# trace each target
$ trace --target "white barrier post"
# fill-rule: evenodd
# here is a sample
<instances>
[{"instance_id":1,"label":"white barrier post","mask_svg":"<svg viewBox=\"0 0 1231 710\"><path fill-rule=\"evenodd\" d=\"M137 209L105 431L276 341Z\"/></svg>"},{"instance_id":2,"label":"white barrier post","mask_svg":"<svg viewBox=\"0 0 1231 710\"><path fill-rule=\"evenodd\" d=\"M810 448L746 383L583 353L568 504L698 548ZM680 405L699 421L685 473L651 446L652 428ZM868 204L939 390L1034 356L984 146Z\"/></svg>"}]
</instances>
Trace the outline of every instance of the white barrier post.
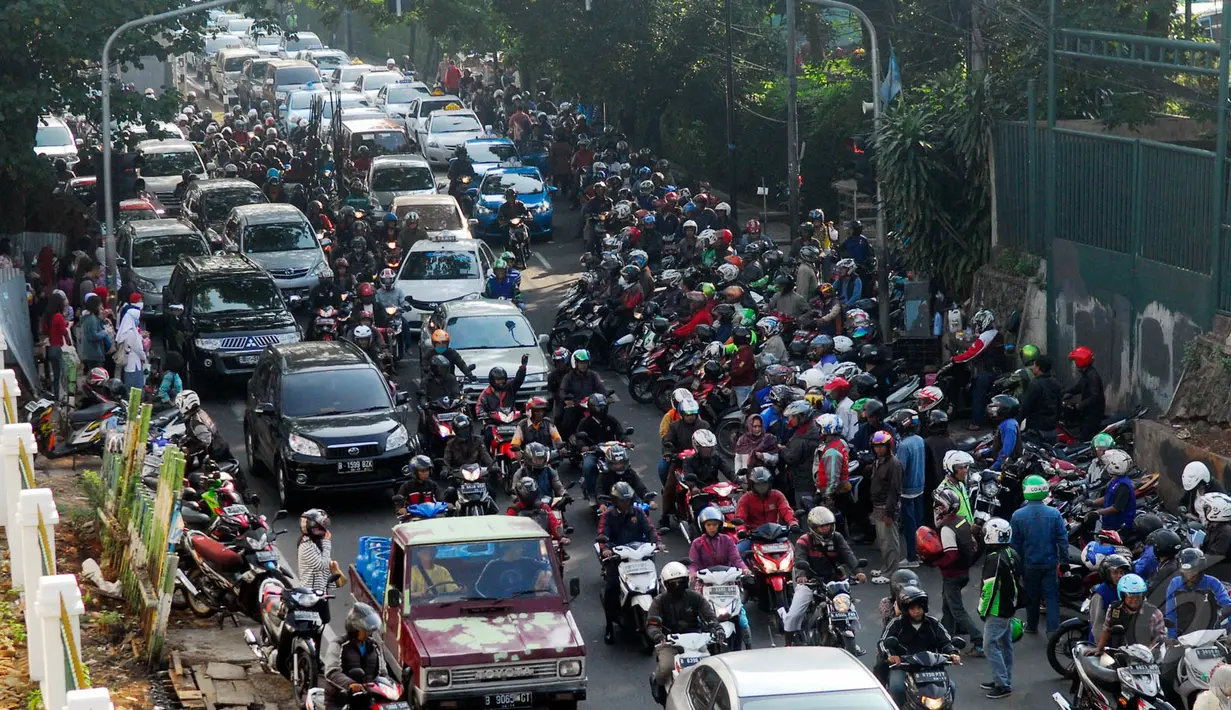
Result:
<instances>
[{"instance_id":1,"label":"white barrier post","mask_svg":"<svg viewBox=\"0 0 1231 710\"><path fill-rule=\"evenodd\" d=\"M7 424L19 423L20 414L17 405L18 398L21 392L16 372L10 369L2 369L0 373L0 393L3 397L3 412L0 418L0 423ZM4 351L3 336L0 332L0 358Z\"/></svg>"},{"instance_id":2,"label":"white barrier post","mask_svg":"<svg viewBox=\"0 0 1231 710\"><path fill-rule=\"evenodd\" d=\"M44 574L44 553L53 565L47 569L47 574L54 574L55 549L54 526L59 522L59 514L53 499L52 491L46 488L22 491L19 497L18 524L11 548L14 552L20 551L20 555L13 554L12 574L14 587L30 590ZM38 634L31 632L28 636L29 658L41 658L41 644L45 640ZM28 630L38 626L38 618L30 602L31 594L26 594L25 621ZM33 680L43 681L43 668L37 664L30 663L30 675ZM39 527L39 514L47 532L47 553L42 550Z\"/></svg>"},{"instance_id":3,"label":"white barrier post","mask_svg":"<svg viewBox=\"0 0 1231 710\"><path fill-rule=\"evenodd\" d=\"M0 435L0 505L3 516L0 520L4 524L7 531L14 530L18 496L23 487L21 458L20 453L23 444L32 457L37 448L30 423L5 424ZM7 533L11 544L13 533Z\"/></svg>"},{"instance_id":4,"label":"white barrier post","mask_svg":"<svg viewBox=\"0 0 1231 710\"><path fill-rule=\"evenodd\" d=\"M43 636L42 659L30 658L31 669L40 661L46 673L40 683L44 708L63 708L66 703L67 684L65 676L65 649L61 637L61 604L63 604L69 618L71 641L76 649L80 649L80 632L79 617L85 610L75 575L57 575L40 577L35 605L40 631Z\"/></svg>"},{"instance_id":5,"label":"white barrier post","mask_svg":"<svg viewBox=\"0 0 1231 710\"><path fill-rule=\"evenodd\" d=\"M0 369L4 368L5 358L5 353L8 349L7 342L3 327L0 327Z\"/></svg>"},{"instance_id":6,"label":"white barrier post","mask_svg":"<svg viewBox=\"0 0 1231 710\"><path fill-rule=\"evenodd\" d=\"M114 710L114 706L111 702L108 689L104 688L91 688L91 689L68 691L64 710Z\"/></svg>"}]
</instances>

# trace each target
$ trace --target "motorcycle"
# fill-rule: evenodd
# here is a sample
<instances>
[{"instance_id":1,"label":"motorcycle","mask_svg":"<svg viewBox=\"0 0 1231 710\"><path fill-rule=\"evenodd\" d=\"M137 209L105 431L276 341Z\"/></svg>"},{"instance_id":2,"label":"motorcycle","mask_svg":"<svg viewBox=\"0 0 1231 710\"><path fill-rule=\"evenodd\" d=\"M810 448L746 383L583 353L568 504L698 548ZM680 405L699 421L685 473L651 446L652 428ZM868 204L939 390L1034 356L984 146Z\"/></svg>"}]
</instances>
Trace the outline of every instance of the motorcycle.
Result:
<instances>
[{"instance_id":1,"label":"motorcycle","mask_svg":"<svg viewBox=\"0 0 1231 710\"><path fill-rule=\"evenodd\" d=\"M1162 698L1159 667L1153 650L1141 644L1106 649L1102 655L1095 657L1085 655L1087 646L1083 645L1073 650L1077 677L1071 703L1059 692L1053 693L1052 698L1060 710L1112 710L1116 708L1135 708L1139 710L1174 710L1171 704Z\"/></svg>"},{"instance_id":2,"label":"motorcycle","mask_svg":"<svg viewBox=\"0 0 1231 710\"><path fill-rule=\"evenodd\" d=\"M526 269L528 265L528 259L531 253L530 246L530 233L528 225L519 216L509 220L508 231L508 249L514 254L517 269Z\"/></svg>"},{"instance_id":3,"label":"motorcycle","mask_svg":"<svg viewBox=\"0 0 1231 710\"><path fill-rule=\"evenodd\" d=\"M395 306L386 306L385 310L387 317L387 326L380 330L392 357L395 363L400 360L404 354L403 334L404 322L402 315L403 308ZM404 308L409 309L409 304Z\"/></svg>"},{"instance_id":4,"label":"motorcycle","mask_svg":"<svg viewBox=\"0 0 1231 710\"><path fill-rule=\"evenodd\" d=\"M431 458L436 459L442 457L447 440L454 435L453 420L462 413L466 403L464 399L445 397L421 403L419 418L421 435L410 446L411 450L424 452Z\"/></svg>"},{"instance_id":5,"label":"motorcycle","mask_svg":"<svg viewBox=\"0 0 1231 710\"><path fill-rule=\"evenodd\" d=\"M710 656L710 646L716 642L715 634L708 632L695 632L679 634L668 634L665 639L664 645L674 646L680 650L675 657L672 678L672 684L677 679L682 671L698 664L704 658ZM663 687L656 686L652 675L650 682L652 695L657 703L664 706L671 686Z\"/></svg>"},{"instance_id":6,"label":"motorcycle","mask_svg":"<svg viewBox=\"0 0 1231 710\"><path fill-rule=\"evenodd\" d=\"M822 646L843 648L854 655L861 656L865 653L858 645L855 638L859 627L859 617L855 608L849 580L835 580L822 584L804 560L796 562L796 567L808 572L804 582L813 592L812 604L800 633L801 645ZM859 568L867 567L867 559L859 559Z\"/></svg>"},{"instance_id":7,"label":"motorcycle","mask_svg":"<svg viewBox=\"0 0 1231 710\"><path fill-rule=\"evenodd\" d=\"M659 343L642 357L629 373L628 390L633 400L643 404L655 402L659 378L682 353L679 341L670 340Z\"/></svg>"},{"instance_id":8,"label":"motorcycle","mask_svg":"<svg viewBox=\"0 0 1231 710\"><path fill-rule=\"evenodd\" d=\"M1202 692L1209 689L1209 681L1215 667L1226 662L1231 655L1231 641L1225 629L1217 629L1193 631L1178 637L1178 644L1184 648L1184 653L1178 667L1174 685L1175 694L1180 698L1182 710L1193 710L1196 698Z\"/></svg>"},{"instance_id":9,"label":"motorcycle","mask_svg":"<svg viewBox=\"0 0 1231 710\"><path fill-rule=\"evenodd\" d=\"M512 440L517 424L526 415L523 409L502 408L490 413L492 432L490 444L490 453L493 460L492 468L497 472L498 478L506 493L511 494L513 490L513 476L517 470L518 455L512 446Z\"/></svg>"},{"instance_id":10,"label":"motorcycle","mask_svg":"<svg viewBox=\"0 0 1231 710\"><path fill-rule=\"evenodd\" d=\"M459 483L456 489L458 497L456 515L460 517L490 515L495 515L501 513L492 497L482 468L477 464L468 464L463 466L455 476Z\"/></svg>"},{"instance_id":11,"label":"motorcycle","mask_svg":"<svg viewBox=\"0 0 1231 710\"><path fill-rule=\"evenodd\" d=\"M642 650L649 653L654 647L646 632L650 605L659 592L659 580L654 558L658 550L656 544L643 542L625 546L618 546L612 549L613 554L620 559L616 568L619 579L619 598L620 610L616 620L630 641L635 637ZM601 556L602 544L608 541L604 535L596 538L595 551ZM604 579L610 566L603 564L602 571Z\"/></svg>"},{"instance_id":12,"label":"motorcycle","mask_svg":"<svg viewBox=\"0 0 1231 710\"><path fill-rule=\"evenodd\" d=\"M723 645L732 650L740 650L742 642L740 631L741 625L747 623L747 618L743 608L743 589L740 581L743 574L739 568L720 565L699 571L696 576L701 586L701 593L713 608L723 635Z\"/></svg>"},{"instance_id":13,"label":"motorcycle","mask_svg":"<svg viewBox=\"0 0 1231 710\"><path fill-rule=\"evenodd\" d=\"M331 306L327 305L316 310L313 332L314 339L325 342L332 342L338 338L338 310Z\"/></svg>"},{"instance_id":14,"label":"motorcycle","mask_svg":"<svg viewBox=\"0 0 1231 710\"><path fill-rule=\"evenodd\" d=\"M432 500L419 494L412 494L412 500L408 500L399 494L393 497L394 508L397 515L399 524L403 523L442 517L449 517L452 511L447 503Z\"/></svg>"},{"instance_id":15,"label":"motorcycle","mask_svg":"<svg viewBox=\"0 0 1231 710\"><path fill-rule=\"evenodd\" d=\"M279 532L268 528L262 516L231 543L223 543L200 531L186 529L178 542L182 562L176 574L176 586L195 615L203 617L211 616L220 611L232 613L241 612L255 620L260 618L260 600L257 592L265 579L272 577L290 578L292 571L279 568L273 542ZM287 514L285 510L278 510L274 520L284 519Z\"/></svg>"},{"instance_id":16,"label":"motorcycle","mask_svg":"<svg viewBox=\"0 0 1231 710\"><path fill-rule=\"evenodd\" d=\"M906 672L906 699L901 710L951 710L954 702L954 688L945 667L951 663L948 657L934 652L926 651L900 657L900 662L890 668ZM901 647L896 637L889 636L882 640L884 647L892 653ZM964 639L955 638L952 643L959 649L965 646Z\"/></svg>"},{"instance_id":17,"label":"motorcycle","mask_svg":"<svg viewBox=\"0 0 1231 710\"><path fill-rule=\"evenodd\" d=\"M776 523L766 523L750 532L751 550L747 558L749 567L753 572L753 595L757 600L762 610L771 615L774 627L778 632L782 633L782 622L794 590L793 571L795 564L793 546L789 540L789 531L786 526Z\"/></svg>"},{"instance_id":18,"label":"motorcycle","mask_svg":"<svg viewBox=\"0 0 1231 710\"><path fill-rule=\"evenodd\" d=\"M59 414L52 414L57 406L53 400L41 398L24 405L28 420L34 430L36 445L40 453L50 459L82 453L94 453L101 454L107 430L122 423L125 416L125 408L121 401L106 401L76 410L61 409ZM61 421L58 427L55 422L57 418Z\"/></svg>"},{"instance_id":19,"label":"motorcycle","mask_svg":"<svg viewBox=\"0 0 1231 710\"><path fill-rule=\"evenodd\" d=\"M620 374L627 374L631 373L643 354L653 351L658 341L659 334L652 329L651 319L645 317L643 308L639 307L633 312L633 321L630 332L618 338L612 345L611 365L613 370ZM630 395L632 391L632 383L630 378Z\"/></svg>"},{"instance_id":20,"label":"motorcycle","mask_svg":"<svg viewBox=\"0 0 1231 710\"><path fill-rule=\"evenodd\" d=\"M244 630L245 640L265 672L272 673L276 671L291 682L295 697L303 696L318 685L321 669L319 651L324 624L317 606L331 596L321 596L306 588L287 588L281 579L269 578L262 582L258 591L260 602L259 634L251 629Z\"/></svg>"},{"instance_id":21,"label":"motorcycle","mask_svg":"<svg viewBox=\"0 0 1231 710\"><path fill-rule=\"evenodd\" d=\"M346 710L410 710L410 703L399 699L403 696L403 688L398 682L386 677L378 677L373 681L365 682L361 671L353 671L352 679L364 686L360 692L352 694L346 706ZM326 710L325 693L322 688L313 688L304 696L304 707L308 710Z\"/></svg>"},{"instance_id":22,"label":"motorcycle","mask_svg":"<svg viewBox=\"0 0 1231 710\"><path fill-rule=\"evenodd\" d=\"M739 488L736 484L726 481L720 481L705 487L702 491L691 495L688 506L689 511L699 511L708 506L716 507L724 516L723 531L734 538L736 534L735 512L737 507ZM688 518L681 518L681 531L689 545L701 532L696 526L695 515Z\"/></svg>"},{"instance_id":23,"label":"motorcycle","mask_svg":"<svg viewBox=\"0 0 1231 710\"><path fill-rule=\"evenodd\" d=\"M1114 412L1103 419L1101 433L1107 433L1116 441L1116 447L1132 454L1133 448L1133 429L1135 421L1144 417L1149 411L1147 407L1141 406L1134 410ZM1086 443L1080 436L1081 423L1077 413L1072 407L1061 407L1061 420L1057 428L1057 437L1059 446L1068 447Z\"/></svg>"},{"instance_id":24,"label":"motorcycle","mask_svg":"<svg viewBox=\"0 0 1231 710\"><path fill-rule=\"evenodd\" d=\"M381 261L386 267L391 269L396 273L399 269L404 256L399 245L396 240L390 240L383 243L379 257Z\"/></svg>"}]
</instances>

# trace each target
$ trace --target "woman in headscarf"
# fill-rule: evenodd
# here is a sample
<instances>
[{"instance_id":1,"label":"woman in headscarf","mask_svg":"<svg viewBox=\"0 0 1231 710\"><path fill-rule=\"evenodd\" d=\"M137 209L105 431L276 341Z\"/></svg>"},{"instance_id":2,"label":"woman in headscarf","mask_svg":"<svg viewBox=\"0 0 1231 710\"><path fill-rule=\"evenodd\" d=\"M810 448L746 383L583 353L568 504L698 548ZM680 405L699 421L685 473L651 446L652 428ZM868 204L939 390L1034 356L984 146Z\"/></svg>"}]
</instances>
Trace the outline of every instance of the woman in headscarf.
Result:
<instances>
[{"instance_id":1,"label":"woman in headscarf","mask_svg":"<svg viewBox=\"0 0 1231 710\"><path fill-rule=\"evenodd\" d=\"M116 335L116 364L123 363L121 379L125 385L133 388L144 389L145 377L143 368L147 357L139 328L141 308L129 308L123 312L120 325Z\"/></svg>"},{"instance_id":2,"label":"woman in headscarf","mask_svg":"<svg viewBox=\"0 0 1231 710\"><path fill-rule=\"evenodd\" d=\"M765 430L764 423L759 414L754 413L745 418L742 432L736 441L735 452L734 470L741 474L746 470L756 466L764 465L771 468L776 462L777 439Z\"/></svg>"},{"instance_id":3,"label":"woman in headscarf","mask_svg":"<svg viewBox=\"0 0 1231 710\"><path fill-rule=\"evenodd\" d=\"M1225 664L1219 664L1210 675L1209 689L1200 693L1193 706L1193 710L1231 710L1231 665Z\"/></svg>"}]
</instances>

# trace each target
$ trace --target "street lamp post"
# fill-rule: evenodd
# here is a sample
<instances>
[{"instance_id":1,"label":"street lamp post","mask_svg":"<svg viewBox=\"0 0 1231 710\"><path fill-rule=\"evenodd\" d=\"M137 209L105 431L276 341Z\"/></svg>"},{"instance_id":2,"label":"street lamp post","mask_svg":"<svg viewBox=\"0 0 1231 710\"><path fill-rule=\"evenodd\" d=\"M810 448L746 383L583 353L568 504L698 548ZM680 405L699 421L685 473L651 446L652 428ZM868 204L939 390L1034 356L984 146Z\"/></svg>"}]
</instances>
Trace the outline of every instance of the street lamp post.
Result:
<instances>
[{"instance_id":1,"label":"street lamp post","mask_svg":"<svg viewBox=\"0 0 1231 710\"><path fill-rule=\"evenodd\" d=\"M876 222L877 239L876 248L878 267L878 318L883 336L890 341L893 333L890 320L890 295L888 275L888 247L884 221L884 207L878 179L876 198L877 213ZM882 117L882 108L880 100L880 61L876 29L868 16L859 7L835 0L801 0L814 5L845 10L857 16L868 31L871 44L870 50L872 66L871 77L873 99L874 135L879 136ZM797 125L795 94L796 86L790 81L788 103L788 156L798 156L798 131L791 132L790 128ZM792 69L789 78L794 79L793 67L795 59L794 34L794 0L788 0L788 60ZM798 159L789 160L791 173L788 177L793 194L799 182Z\"/></svg>"},{"instance_id":2,"label":"street lamp post","mask_svg":"<svg viewBox=\"0 0 1231 710\"><path fill-rule=\"evenodd\" d=\"M110 96L110 55L113 44L121 34L133 28L188 14L207 10L231 4L238 0L212 0L208 2L193 5L162 13L146 16L126 23L117 28L108 38L103 48L101 64L102 125L103 143L103 164L102 177L104 189L106 234L105 238L107 274L113 287L118 288L119 282L115 235L112 177L111 173L112 151Z\"/></svg>"}]
</instances>

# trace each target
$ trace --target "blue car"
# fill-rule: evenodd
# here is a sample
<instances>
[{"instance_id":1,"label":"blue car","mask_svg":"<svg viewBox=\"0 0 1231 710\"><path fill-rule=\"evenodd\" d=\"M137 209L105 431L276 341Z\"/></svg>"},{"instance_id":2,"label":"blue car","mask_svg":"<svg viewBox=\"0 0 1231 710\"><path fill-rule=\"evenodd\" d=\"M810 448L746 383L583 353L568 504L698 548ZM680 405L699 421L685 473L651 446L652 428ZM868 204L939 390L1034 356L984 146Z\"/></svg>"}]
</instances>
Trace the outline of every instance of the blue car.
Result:
<instances>
[{"instance_id":1,"label":"blue car","mask_svg":"<svg viewBox=\"0 0 1231 710\"><path fill-rule=\"evenodd\" d=\"M532 239L550 239L553 232L553 210L551 197L558 189L545 184L538 169L530 167L487 170L479 185L474 205L473 216L478 222L473 231L477 237L491 240L498 244L505 244L505 231L497 223L497 212L504 199L505 190L511 187L516 190L518 198L528 208L532 218L529 225Z\"/></svg>"}]
</instances>

